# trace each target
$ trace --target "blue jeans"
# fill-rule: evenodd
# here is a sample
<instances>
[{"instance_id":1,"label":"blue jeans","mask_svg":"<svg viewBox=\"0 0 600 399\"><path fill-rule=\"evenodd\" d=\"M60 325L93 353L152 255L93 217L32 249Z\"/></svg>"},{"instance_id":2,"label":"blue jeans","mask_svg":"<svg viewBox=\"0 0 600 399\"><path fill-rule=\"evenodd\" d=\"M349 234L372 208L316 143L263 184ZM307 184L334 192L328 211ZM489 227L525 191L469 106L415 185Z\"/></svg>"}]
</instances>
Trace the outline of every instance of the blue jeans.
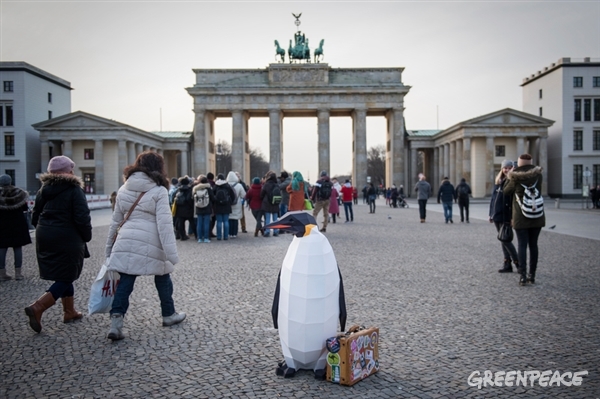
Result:
<instances>
[{"instance_id":1,"label":"blue jeans","mask_svg":"<svg viewBox=\"0 0 600 399\"><path fill-rule=\"evenodd\" d=\"M288 212L288 204L286 203L281 202L280 205L279 215L280 217L284 215L284 214Z\"/></svg>"},{"instance_id":2,"label":"blue jeans","mask_svg":"<svg viewBox=\"0 0 600 399\"><path fill-rule=\"evenodd\" d=\"M345 214L346 221L352 220L353 222L353 211L352 202L343 202ZM350 220L349 217L349 212L350 214Z\"/></svg>"},{"instance_id":3,"label":"blue jeans","mask_svg":"<svg viewBox=\"0 0 600 399\"><path fill-rule=\"evenodd\" d=\"M22 247L20 246L18 247L13 247L14 257L14 267L17 268L21 268L22 266ZM0 269L5 269L6 265L6 257L8 250L8 248L0 248Z\"/></svg>"},{"instance_id":4,"label":"blue jeans","mask_svg":"<svg viewBox=\"0 0 600 399\"><path fill-rule=\"evenodd\" d=\"M203 215L205 214L201 214L197 215L197 239L209 239L210 231L210 223L211 215L209 214Z\"/></svg>"},{"instance_id":5,"label":"blue jeans","mask_svg":"<svg viewBox=\"0 0 600 399\"><path fill-rule=\"evenodd\" d=\"M216 233L217 239L222 239L227 240L229 236L229 214L216 214Z\"/></svg>"},{"instance_id":6,"label":"blue jeans","mask_svg":"<svg viewBox=\"0 0 600 399\"><path fill-rule=\"evenodd\" d=\"M110 314L120 314L125 315L129 306L129 297L133 291L135 280L139 276L122 273L120 273L120 280L116 290ZM173 290L173 285L169 273L161 276L154 276L155 285L158 293L161 304L161 312L163 317L171 316L175 313L174 302L172 298Z\"/></svg>"},{"instance_id":7,"label":"blue jeans","mask_svg":"<svg viewBox=\"0 0 600 399\"><path fill-rule=\"evenodd\" d=\"M270 213L266 212L264 213L265 221L265 225L278 220L277 213ZM276 229L265 229L265 234L272 232L270 231L272 230L273 234L274 235L278 235L280 230Z\"/></svg>"},{"instance_id":8,"label":"blue jeans","mask_svg":"<svg viewBox=\"0 0 600 399\"><path fill-rule=\"evenodd\" d=\"M452 219L452 211L453 203L451 202L443 202L444 216L446 221L448 221Z\"/></svg>"}]
</instances>

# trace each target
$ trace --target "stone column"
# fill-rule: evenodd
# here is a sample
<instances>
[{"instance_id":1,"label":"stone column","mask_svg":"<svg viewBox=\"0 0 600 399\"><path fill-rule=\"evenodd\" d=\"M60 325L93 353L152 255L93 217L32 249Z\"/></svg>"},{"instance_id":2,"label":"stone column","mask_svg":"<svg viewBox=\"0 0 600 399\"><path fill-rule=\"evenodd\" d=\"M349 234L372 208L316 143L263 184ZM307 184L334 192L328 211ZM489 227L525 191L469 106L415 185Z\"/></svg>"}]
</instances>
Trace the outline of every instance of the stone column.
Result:
<instances>
[{"instance_id":1,"label":"stone column","mask_svg":"<svg viewBox=\"0 0 600 399\"><path fill-rule=\"evenodd\" d=\"M353 183L359 190L367 184L367 156L366 133L366 109L355 109L352 114L353 130L353 173L352 177ZM375 176L372 176L372 182L375 184L374 180Z\"/></svg>"},{"instance_id":2,"label":"stone column","mask_svg":"<svg viewBox=\"0 0 600 399\"><path fill-rule=\"evenodd\" d=\"M280 109L269 109L269 116L270 150L270 158L269 162L271 170L278 174L283 170L283 162L282 129L283 115Z\"/></svg>"},{"instance_id":3,"label":"stone column","mask_svg":"<svg viewBox=\"0 0 600 399\"><path fill-rule=\"evenodd\" d=\"M136 153L136 157L144 151L143 146L141 143L136 143L135 146Z\"/></svg>"},{"instance_id":4,"label":"stone column","mask_svg":"<svg viewBox=\"0 0 600 399\"><path fill-rule=\"evenodd\" d=\"M548 178L547 180L548 172L547 173L548 166L547 143L547 137L539 137L539 165L542 169L542 180L543 178L542 187L542 193L541 191L542 196L548 196Z\"/></svg>"},{"instance_id":5,"label":"stone column","mask_svg":"<svg viewBox=\"0 0 600 399\"><path fill-rule=\"evenodd\" d=\"M432 183L441 181L440 180L439 174L441 162L440 161L441 154L440 148L436 146L433 150L433 173L430 177L426 175L426 179L430 184L432 188L432 195L433 193L437 194L437 186Z\"/></svg>"},{"instance_id":6,"label":"stone column","mask_svg":"<svg viewBox=\"0 0 600 399\"><path fill-rule=\"evenodd\" d=\"M231 154L232 170L234 171L243 172L244 156L244 149L245 137L244 130L245 126L243 118L243 110L237 109L232 111L232 150ZM227 174L230 171L226 171Z\"/></svg>"},{"instance_id":7,"label":"stone column","mask_svg":"<svg viewBox=\"0 0 600 399\"><path fill-rule=\"evenodd\" d=\"M416 183L418 179L417 174L422 171L425 175L425 168L421 171L417 171L418 166L418 153L416 148L411 147L410 150L410 168L408 181L408 185L413 187ZM399 187L399 184L404 184L401 182L397 184Z\"/></svg>"},{"instance_id":8,"label":"stone column","mask_svg":"<svg viewBox=\"0 0 600 399\"><path fill-rule=\"evenodd\" d=\"M72 140L63 140L63 142L62 155L66 156L72 159L73 157Z\"/></svg>"},{"instance_id":9,"label":"stone column","mask_svg":"<svg viewBox=\"0 0 600 399\"><path fill-rule=\"evenodd\" d=\"M50 158L50 152L49 141L45 140L41 142L41 168L40 172L42 173L46 173Z\"/></svg>"},{"instance_id":10,"label":"stone column","mask_svg":"<svg viewBox=\"0 0 600 399\"><path fill-rule=\"evenodd\" d=\"M462 175L466 180L470 184L472 184L471 167L471 141L470 137L468 138L463 138L463 166Z\"/></svg>"},{"instance_id":11,"label":"stone column","mask_svg":"<svg viewBox=\"0 0 600 399\"><path fill-rule=\"evenodd\" d=\"M330 113L328 109L319 109L317 113L318 119L318 174L323 170L327 171L328 175L331 175L330 164Z\"/></svg>"},{"instance_id":12,"label":"stone column","mask_svg":"<svg viewBox=\"0 0 600 399\"><path fill-rule=\"evenodd\" d=\"M187 147L186 149L181 151L181 176L185 176L189 174L188 163L189 165L188 156L188 152Z\"/></svg>"},{"instance_id":13,"label":"stone column","mask_svg":"<svg viewBox=\"0 0 600 399\"><path fill-rule=\"evenodd\" d=\"M207 139L205 119L206 110L195 107L194 110L195 117L194 121L193 140L194 146L193 151L194 155L193 164L193 170L194 174L206 173L211 170L209 169L208 156Z\"/></svg>"},{"instance_id":14,"label":"stone column","mask_svg":"<svg viewBox=\"0 0 600 399\"><path fill-rule=\"evenodd\" d=\"M449 173L448 177L449 177L451 183L456 186L458 182L455 180L456 176L456 148L455 141L449 143Z\"/></svg>"},{"instance_id":15,"label":"stone column","mask_svg":"<svg viewBox=\"0 0 600 399\"><path fill-rule=\"evenodd\" d=\"M443 176L440 178L449 177L449 167L450 163L449 154L449 147L450 147L448 143L447 143L443 145L444 157L443 172Z\"/></svg>"},{"instance_id":16,"label":"stone column","mask_svg":"<svg viewBox=\"0 0 600 399\"><path fill-rule=\"evenodd\" d=\"M517 137L516 142L516 149L517 153L515 159L512 161L515 162L518 160L519 156L525 153L525 139L522 137Z\"/></svg>"},{"instance_id":17,"label":"stone column","mask_svg":"<svg viewBox=\"0 0 600 399\"><path fill-rule=\"evenodd\" d=\"M118 186L119 188L123 184L123 180L121 177L125 168L127 165L127 142L124 140L118 140L118 168L116 177Z\"/></svg>"},{"instance_id":18,"label":"stone column","mask_svg":"<svg viewBox=\"0 0 600 399\"><path fill-rule=\"evenodd\" d=\"M495 152L494 141L494 137L487 136L486 139L486 162L485 185L485 189L484 196L491 192L494 185L494 158Z\"/></svg>"},{"instance_id":19,"label":"stone column","mask_svg":"<svg viewBox=\"0 0 600 399\"><path fill-rule=\"evenodd\" d=\"M144 151L148 151L150 150L150 146L146 145L142 145L143 151L146 152Z\"/></svg>"},{"instance_id":20,"label":"stone column","mask_svg":"<svg viewBox=\"0 0 600 399\"><path fill-rule=\"evenodd\" d=\"M455 180L457 184L461 182L460 181L463 177L463 158L462 139L461 141L460 139L455 142L456 146L456 171ZM472 182L468 182L469 184Z\"/></svg>"},{"instance_id":21,"label":"stone column","mask_svg":"<svg viewBox=\"0 0 600 399\"><path fill-rule=\"evenodd\" d=\"M94 154L95 166L95 190L94 194L105 194L104 191L105 182L104 179L104 165L103 144L103 140L98 138L95 142Z\"/></svg>"},{"instance_id":22,"label":"stone column","mask_svg":"<svg viewBox=\"0 0 600 399\"><path fill-rule=\"evenodd\" d=\"M127 143L127 154L128 152L127 160L127 164L130 165L134 163L136 158L136 156L135 143L130 141L128 142Z\"/></svg>"}]
</instances>

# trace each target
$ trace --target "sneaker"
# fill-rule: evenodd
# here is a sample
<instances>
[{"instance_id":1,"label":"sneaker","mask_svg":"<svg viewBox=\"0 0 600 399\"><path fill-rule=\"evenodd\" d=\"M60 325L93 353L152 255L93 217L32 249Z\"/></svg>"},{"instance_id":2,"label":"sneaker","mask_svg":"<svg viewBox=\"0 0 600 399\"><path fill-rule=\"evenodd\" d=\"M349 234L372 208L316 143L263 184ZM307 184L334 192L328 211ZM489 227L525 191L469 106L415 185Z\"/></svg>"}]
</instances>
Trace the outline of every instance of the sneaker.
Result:
<instances>
[{"instance_id":1,"label":"sneaker","mask_svg":"<svg viewBox=\"0 0 600 399\"><path fill-rule=\"evenodd\" d=\"M204 239L203 242L206 243L210 243L211 242L210 239Z\"/></svg>"},{"instance_id":2,"label":"sneaker","mask_svg":"<svg viewBox=\"0 0 600 399\"><path fill-rule=\"evenodd\" d=\"M345 223L349 223L349 220L346 220Z\"/></svg>"},{"instance_id":3,"label":"sneaker","mask_svg":"<svg viewBox=\"0 0 600 399\"><path fill-rule=\"evenodd\" d=\"M220 241L221 239L221 237L217 237L217 240Z\"/></svg>"},{"instance_id":4,"label":"sneaker","mask_svg":"<svg viewBox=\"0 0 600 399\"><path fill-rule=\"evenodd\" d=\"M270 232L265 232L263 236L265 237L269 237L270 236Z\"/></svg>"},{"instance_id":5,"label":"sneaker","mask_svg":"<svg viewBox=\"0 0 600 399\"><path fill-rule=\"evenodd\" d=\"M186 313L175 313L172 315L167 317L163 317L163 321L162 325L165 326L170 326L181 323L186 317Z\"/></svg>"},{"instance_id":6,"label":"sneaker","mask_svg":"<svg viewBox=\"0 0 600 399\"><path fill-rule=\"evenodd\" d=\"M326 232L326 228L323 228L318 231L325 233L323 232Z\"/></svg>"},{"instance_id":7,"label":"sneaker","mask_svg":"<svg viewBox=\"0 0 600 399\"><path fill-rule=\"evenodd\" d=\"M197 241L198 243L202 243L205 241L202 239L198 239Z\"/></svg>"},{"instance_id":8,"label":"sneaker","mask_svg":"<svg viewBox=\"0 0 600 399\"><path fill-rule=\"evenodd\" d=\"M453 220L451 219L450 218L450 223L453 224Z\"/></svg>"}]
</instances>

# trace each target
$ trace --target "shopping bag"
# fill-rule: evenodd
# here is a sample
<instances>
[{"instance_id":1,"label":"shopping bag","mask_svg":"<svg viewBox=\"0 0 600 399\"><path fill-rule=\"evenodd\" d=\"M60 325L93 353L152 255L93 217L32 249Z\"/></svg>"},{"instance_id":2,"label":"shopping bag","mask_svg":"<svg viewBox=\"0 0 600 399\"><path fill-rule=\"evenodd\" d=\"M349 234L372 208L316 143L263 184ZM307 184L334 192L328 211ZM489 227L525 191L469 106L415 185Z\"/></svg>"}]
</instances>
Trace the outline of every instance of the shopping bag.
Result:
<instances>
[{"instance_id":1,"label":"shopping bag","mask_svg":"<svg viewBox=\"0 0 600 399\"><path fill-rule=\"evenodd\" d=\"M304 202L304 210L313 210L313 205L311 200L307 199L305 199Z\"/></svg>"},{"instance_id":2,"label":"shopping bag","mask_svg":"<svg viewBox=\"0 0 600 399\"><path fill-rule=\"evenodd\" d=\"M95 280L92 285L88 305L88 314L106 313L110 312L115 293L119 282L120 277L118 272L108 270L109 260L108 258L102 266Z\"/></svg>"}]
</instances>

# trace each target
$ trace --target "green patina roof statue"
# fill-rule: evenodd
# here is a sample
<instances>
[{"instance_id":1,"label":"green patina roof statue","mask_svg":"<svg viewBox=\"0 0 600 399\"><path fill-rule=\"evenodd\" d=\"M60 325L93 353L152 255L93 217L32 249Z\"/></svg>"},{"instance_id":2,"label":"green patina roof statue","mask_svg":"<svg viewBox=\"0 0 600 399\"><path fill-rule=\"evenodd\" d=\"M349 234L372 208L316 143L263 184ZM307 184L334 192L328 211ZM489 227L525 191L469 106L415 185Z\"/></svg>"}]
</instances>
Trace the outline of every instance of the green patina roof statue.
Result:
<instances>
[{"instance_id":1,"label":"green patina roof statue","mask_svg":"<svg viewBox=\"0 0 600 399\"><path fill-rule=\"evenodd\" d=\"M305 61L310 64L311 58L308 38L299 30L294 35L294 45L292 45L292 40L290 40L288 51L289 62L291 63L295 61ZM276 59L281 63L285 62L285 50L280 47L279 43L276 39L274 43L276 47ZM314 62L317 63L323 58L324 54L323 50L324 38L320 43L319 47L314 50ZM303 14L295 15L293 12L292 15L296 18L295 25L299 27L300 23L299 17Z\"/></svg>"}]
</instances>

